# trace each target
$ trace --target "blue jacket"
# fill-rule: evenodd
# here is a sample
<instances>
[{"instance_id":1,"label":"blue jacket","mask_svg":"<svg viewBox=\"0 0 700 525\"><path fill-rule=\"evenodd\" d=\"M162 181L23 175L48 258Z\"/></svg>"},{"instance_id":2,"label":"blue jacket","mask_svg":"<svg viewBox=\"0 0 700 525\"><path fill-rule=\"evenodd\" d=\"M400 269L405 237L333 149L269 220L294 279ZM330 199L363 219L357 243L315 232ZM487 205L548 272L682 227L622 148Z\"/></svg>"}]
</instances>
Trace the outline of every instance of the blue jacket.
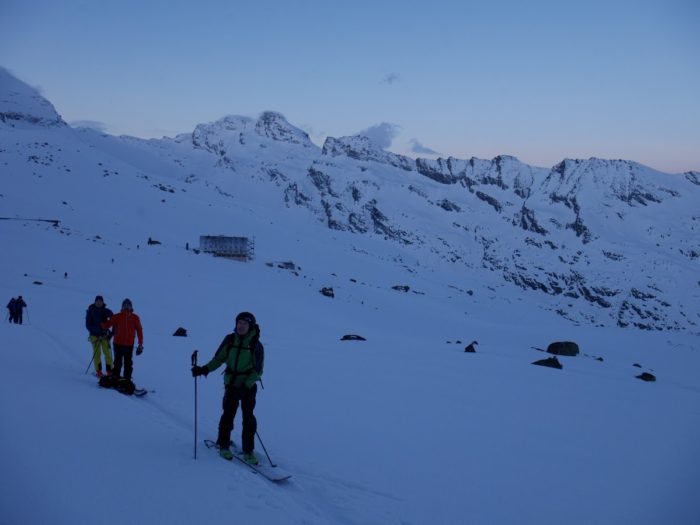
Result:
<instances>
[{"instance_id":1,"label":"blue jacket","mask_svg":"<svg viewBox=\"0 0 700 525\"><path fill-rule=\"evenodd\" d=\"M105 306L101 307L97 307L94 303L87 308L85 324L87 329L92 336L103 336L109 333L107 330L101 328L101 323L107 321L113 316L113 312Z\"/></svg>"}]
</instances>

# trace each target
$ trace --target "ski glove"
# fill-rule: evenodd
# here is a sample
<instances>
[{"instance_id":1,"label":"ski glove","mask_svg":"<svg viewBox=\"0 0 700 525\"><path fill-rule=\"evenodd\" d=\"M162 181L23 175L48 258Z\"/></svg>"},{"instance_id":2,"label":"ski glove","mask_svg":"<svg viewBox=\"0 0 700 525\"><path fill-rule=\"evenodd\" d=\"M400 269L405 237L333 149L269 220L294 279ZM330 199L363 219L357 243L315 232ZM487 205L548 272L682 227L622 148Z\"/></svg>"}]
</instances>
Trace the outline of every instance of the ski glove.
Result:
<instances>
[{"instance_id":1,"label":"ski glove","mask_svg":"<svg viewBox=\"0 0 700 525\"><path fill-rule=\"evenodd\" d=\"M138 345L136 351L136 355L141 355L143 352L143 345Z\"/></svg>"},{"instance_id":2,"label":"ski glove","mask_svg":"<svg viewBox=\"0 0 700 525\"><path fill-rule=\"evenodd\" d=\"M206 377L208 375L209 371L207 367L205 366L198 366L196 365L191 367L192 376L195 377L203 375Z\"/></svg>"}]
</instances>

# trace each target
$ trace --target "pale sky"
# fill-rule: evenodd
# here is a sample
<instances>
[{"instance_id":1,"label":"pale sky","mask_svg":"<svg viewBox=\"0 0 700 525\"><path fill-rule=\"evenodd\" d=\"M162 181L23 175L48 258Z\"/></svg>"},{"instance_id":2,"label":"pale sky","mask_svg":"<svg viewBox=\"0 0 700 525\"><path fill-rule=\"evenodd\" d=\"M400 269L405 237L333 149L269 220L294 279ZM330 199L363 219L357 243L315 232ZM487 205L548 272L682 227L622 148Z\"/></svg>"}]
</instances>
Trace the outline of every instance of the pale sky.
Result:
<instances>
[{"instance_id":1,"label":"pale sky","mask_svg":"<svg viewBox=\"0 0 700 525\"><path fill-rule=\"evenodd\" d=\"M109 133L148 137L173 136L232 113L254 117L264 110L279 111L320 145L327 136L341 137L366 130L391 151L412 156L492 157L505 153L531 164L549 167L563 159L596 157L634 160L666 172L700 170L700 0L541 0L435 1L231 0L168 1L128 0L0 0L0 64L26 83L39 88L69 124L89 120Z\"/></svg>"}]
</instances>

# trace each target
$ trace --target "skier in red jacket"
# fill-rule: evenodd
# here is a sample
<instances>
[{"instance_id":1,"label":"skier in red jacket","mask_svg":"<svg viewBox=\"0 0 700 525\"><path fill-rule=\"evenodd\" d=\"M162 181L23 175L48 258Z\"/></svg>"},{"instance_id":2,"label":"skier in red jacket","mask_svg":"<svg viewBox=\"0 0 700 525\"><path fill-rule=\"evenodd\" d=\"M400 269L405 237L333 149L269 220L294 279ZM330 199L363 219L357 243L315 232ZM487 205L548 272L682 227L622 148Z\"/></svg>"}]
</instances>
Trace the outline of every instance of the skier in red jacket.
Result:
<instances>
[{"instance_id":1,"label":"skier in red jacket","mask_svg":"<svg viewBox=\"0 0 700 525\"><path fill-rule=\"evenodd\" d=\"M143 337L142 328L139 316L133 312L133 307L131 301L127 298L122 303L121 311L105 322L100 324L103 329L114 328L113 350L115 355L113 369L112 373L115 380L120 376L122 365L124 365L124 371L123 380L132 385L131 379L133 370L133 349L135 337L138 336L138 345L136 351L136 355L140 355L143 351Z\"/></svg>"}]
</instances>

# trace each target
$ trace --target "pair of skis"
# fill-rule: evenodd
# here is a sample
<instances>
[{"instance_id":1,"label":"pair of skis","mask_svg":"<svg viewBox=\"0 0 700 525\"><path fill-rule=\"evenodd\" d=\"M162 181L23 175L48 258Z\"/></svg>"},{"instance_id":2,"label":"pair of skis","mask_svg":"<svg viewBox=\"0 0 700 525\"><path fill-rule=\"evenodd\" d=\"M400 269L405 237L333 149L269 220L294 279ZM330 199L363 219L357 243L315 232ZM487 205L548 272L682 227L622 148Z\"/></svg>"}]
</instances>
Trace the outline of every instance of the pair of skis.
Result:
<instances>
[{"instance_id":1,"label":"pair of skis","mask_svg":"<svg viewBox=\"0 0 700 525\"><path fill-rule=\"evenodd\" d=\"M230 449L233 454L233 459L243 464L256 473L261 475L270 481L276 483L283 482L291 478L291 474L273 464L269 465L258 464L256 465L248 463L243 457L243 453L235 444L231 443L231 447ZM218 444L211 440L205 439L204 443L207 448L218 452L220 448Z\"/></svg>"}]
</instances>

